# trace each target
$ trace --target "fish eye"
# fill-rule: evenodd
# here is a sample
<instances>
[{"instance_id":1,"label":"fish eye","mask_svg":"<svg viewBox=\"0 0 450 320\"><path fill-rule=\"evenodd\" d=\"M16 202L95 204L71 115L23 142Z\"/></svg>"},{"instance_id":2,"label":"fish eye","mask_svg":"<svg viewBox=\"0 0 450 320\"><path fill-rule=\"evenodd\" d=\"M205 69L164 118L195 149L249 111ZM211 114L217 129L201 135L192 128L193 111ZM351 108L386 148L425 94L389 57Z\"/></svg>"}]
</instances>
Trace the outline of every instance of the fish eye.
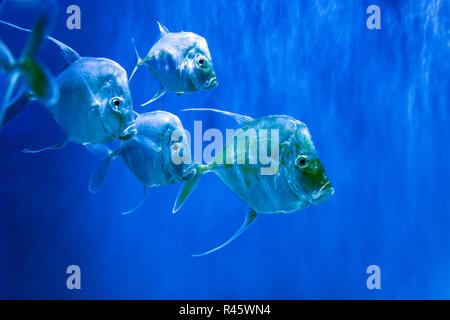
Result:
<instances>
[{"instance_id":1,"label":"fish eye","mask_svg":"<svg viewBox=\"0 0 450 320\"><path fill-rule=\"evenodd\" d=\"M118 97L113 98L111 100L111 104L116 108L118 108L120 105L121 107L122 101L123 100Z\"/></svg>"},{"instance_id":2,"label":"fish eye","mask_svg":"<svg viewBox=\"0 0 450 320\"><path fill-rule=\"evenodd\" d=\"M299 155L301 156L298 156L295 162L295 166L299 168L303 168L306 167L307 163L307 156L303 155Z\"/></svg>"},{"instance_id":3,"label":"fish eye","mask_svg":"<svg viewBox=\"0 0 450 320\"><path fill-rule=\"evenodd\" d=\"M205 67L206 65L206 59L203 57L199 57L197 60L198 65L201 67Z\"/></svg>"}]
</instances>

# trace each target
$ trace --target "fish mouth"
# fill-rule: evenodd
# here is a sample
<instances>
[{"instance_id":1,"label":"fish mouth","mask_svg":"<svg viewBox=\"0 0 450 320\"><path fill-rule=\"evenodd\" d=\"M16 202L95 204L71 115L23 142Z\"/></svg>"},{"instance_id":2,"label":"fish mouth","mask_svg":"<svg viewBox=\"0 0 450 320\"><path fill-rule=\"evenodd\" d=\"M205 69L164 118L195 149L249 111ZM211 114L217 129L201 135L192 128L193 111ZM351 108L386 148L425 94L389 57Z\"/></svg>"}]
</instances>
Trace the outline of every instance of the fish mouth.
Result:
<instances>
[{"instance_id":1,"label":"fish mouth","mask_svg":"<svg viewBox=\"0 0 450 320\"><path fill-rule=\"evenodd\" d=\"M206 89L211 89L217 87L218 83L217 77L213 77L207 82L206 87Z\"/></svg>"},{"instance_id":2,"label":"fish mouth","mask_svg":"<svg viewBox=\"0 0 450 320\"><path fill-rule=\"evenodd\" d=\"M333 187L331 186L330 182L328 182L320 188L320 190L313 194L312 201L312 202L317 203L323 202L324 201L330 198L334 193L335 192Z\"/></svg>"},{"instance_id":3,"label":"fish mouth","mask_svg":"<svg viewBox=\"0 0 450 320\"><path fill-rule=\"evenodd\" d=\"M137 134L138 133L135 122L126 128L123 132L119 137L120 140L127 140L131 138Z\"/></svg>"}]
</instances>

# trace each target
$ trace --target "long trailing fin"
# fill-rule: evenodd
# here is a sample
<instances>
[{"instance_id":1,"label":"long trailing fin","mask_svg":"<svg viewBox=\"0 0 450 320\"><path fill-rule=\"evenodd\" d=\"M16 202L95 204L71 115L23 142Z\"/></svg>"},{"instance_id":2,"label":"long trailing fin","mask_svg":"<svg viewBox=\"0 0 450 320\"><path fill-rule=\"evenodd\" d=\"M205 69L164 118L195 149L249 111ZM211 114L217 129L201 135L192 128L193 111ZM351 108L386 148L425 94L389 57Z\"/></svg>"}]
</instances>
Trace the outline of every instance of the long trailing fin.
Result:
<instances>
[{"instance_id":1,"label":"long trailing fin","mask_svg":"<svg viewBox=\"0 0 450 320\"><path fill-rule=\"evenodd\" d=\"M76 51L60 41L50 36L47 36L48 39L57 45L61 49L62 53L63 56L68 63L72 63L81 58L80 57L80 56ZM0 20L0 23L4 24L19 30L27 32L33 32L32 30L24 28L2 20Z\"/></svg>"},{"instance_id":2,"label":"long trailing fin","mask_svg":"<svg viewBox=\"0 0 450 320\"><path fill-rule=\"evenodd\" d=\"M210 111L220 113L224 115L232 117L239 125L244 125L253 120L254 120L252 117L221 110L216 109L212 108L188 108L186 109L185 109L180 110L184 112L187 111Z\"/></svg>"},{"instance_id":3,"label":"long trailing fin","mask_svg":"<svg viewBox=\"0 0 450 320\"><path fill-rule=\"evenodd\" d=\"M132 209L122 213L122 215L127 215L137 210L138 209L145 203L147 194L147 186L144 185L144 189L142 198L138 204Z\"/></svg>"},{"instance_id":4,"label":"long trailing fin","mask_svg":"<svg viewBox=\"0 0 450 320\"><path fill-rule=\"evenodd\" d=\"M256 218L257 214L252 208L246 215L245 219L242 225L226 242L215 248L203 253L197 254L192 255L192 257L198 257L207 255L220 249L224 247L230 243L238 237L245 231L247 230Z\"/></svg>"},{"instance_id":5,"label":"long trailing fin","mask_svg":"<svg viewBox=\"0 0 450 320\"><path fill-rule=\"evenodd\" d=\"M145 106L153 102L163 96L167 91L167 90L162 87L161 87L158 92L154 95L154 97L145 103L140 106Z\"/></svg>"},{"instance_id":6,"label":"long trailing fin","mask_svg":"<svg viewBox=\"0 0 450 320\"><path fill-rule=\"evenodd\" d=\"M34 154L39 153L44 151L53 150L57 150L62 148L66 146L70 141L65 137L60 142L54 145L46 147L41 149L35 150L26 149L26 148L22 150L22 152L27 153Z\"/></svg>"},{"instance_id":7,"label":"long trailing fin","mask_svg":"<svg viewBox=\"0 0 450 320\"><path fill-rule=\"evenodd\" d=\"M99 190L103 183L107 175L111 162L115 157L117 153L114 152L105 145L94 145L86 144L85 147L93 154L104 158L100 161L93 173L90 179L89 184L89 190L91 193L95 193Z\"/></svg>"},{"instance_id":8,"label":"long trailing fin","mask_svg":"<svg viewBox=\"0 0 450 320\"><path fill-rule=\"evenodd\" d=\"M195 172L190 179L185 182L182 186L177 196L172 212L175 214L180 209L191 194L197 185L203 173L208 171L209 167L206 165L200 165L196 166Z\"/></svg>"}]
</instances>

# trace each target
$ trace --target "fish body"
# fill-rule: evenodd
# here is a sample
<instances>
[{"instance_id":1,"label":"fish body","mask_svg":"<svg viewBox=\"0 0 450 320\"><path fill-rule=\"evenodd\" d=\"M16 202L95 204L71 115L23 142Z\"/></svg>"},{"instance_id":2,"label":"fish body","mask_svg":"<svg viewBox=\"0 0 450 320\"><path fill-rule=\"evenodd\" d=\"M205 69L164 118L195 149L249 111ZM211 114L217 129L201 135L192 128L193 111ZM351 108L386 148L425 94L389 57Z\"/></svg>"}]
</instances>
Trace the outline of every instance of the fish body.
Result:
<instances>
[{"instance_id":1,"label":"fish body","mask_svg":"<svg viewBox=\"0 0 450 320\"><path fill-rule=\"evenodd\" d=\"M136 66L130 78L131 79L139 66L144 65L148 67L160 85L160 90L151 100L144 104L145 105L161 97L166 91L170 91L179 93L200 91L215 88L218 84L207 42L203 37L191 32L184 32L172 33L158 22L161 33L161 37L150 50L145 58L141 59L136 49L138 61Z\"/></svg>"},{"instance_id":2,"label":"fish body","mask_svg":"<svg viewBox=\"0 0 450 320\"><path fill-rule=\"evenodd\" d=\"M311 140L309 132L305 124L289 116L268 116L250 122L237 132L229 144L233 143L236 147L236 155L247 153L251 145L238 144L234 143L251 130L279 130L278 142L269 137L266 139L258 137L249 142L261 146L271 143L279 143L278 149L283 151L279 159L273 158L278 168L274 174L262 175L260 170L263 165L259 163L250 164L247 156L246 163L227 165L223 159L218 165L216 160L209 166L209 170L214 173L231 189L237 194L252 208L258 213L291 213L305 208L313 204L318 203L317 199L326 200L333 190L324 171ZM306 177L297 179L298 174L292 170L291 166L295 166L295 157L299 155L306 156L314 172L309 180L306 173L301 174ZM226 157L226 146L218 157ZM327 183L326 189L321 188Z\"/></svg>"},{"instance_id":3,"label":"fish body","mask_svg":"<svg viewBox=\"0 0 450 320\"><path fill-rule=\"evenodd\" d=\"M221 181L231 189L238 195L252 208L258 213L269 213L292 212L305 208L305 201L296 194L290 187L289 177L286 173L283 162L273 158L279 168L274 174L266 175L262 175L260 170L263 165L260 163L250 164L248 155L244 164L219 164L217 159L209 166L211 171L219 177ZM301 130L304 125L298 121L288 116L268 116L270 117L260 118L250 122L237 132L229 143L235 146L236 159L239 154L248 154L247 149L251 148L251 145L238 144L234 142L242 138L251 130L257 132L262 129L267 130L275 129L279 130L279 145L289 144L296 130ZM251 144L266 145L271 142L270 136L266 139L257 137L249 142ZM227 147L218 156L220 163L224 163L226 159Z\"/></svg>"},{"instance_id":4,"label":"fish body","mask_svg":"<svg viewBox=\"0 0 450 320\"><path fill-rule=\"evenodd\" d=\"M196 109L213 111L230 115L244 125L233 137L211 164L197 166L195 175L190 180L185 182L176 200L173 212L177 212L194 189L201 176L209 171L217 175L219 179L247 203L250 208L246 215L246 219L240 229L226 242L218 247L200 255L208 254L223 247L235 239L251 225L258 214L287 213L292 213L322 202L330 198L334 192L319 158L307 126L303 123L289 116L283 115L276 115L255 119L249 117L213 109ZM264 157L260 154L263 147L266 151Z\"/></svg>"},{"instance_id":5,"label":"fish body","mask_svg":"<svg viewBox=\"0 0 450 320\"><path fill-rule=\"evenodd\" d=\"M140 204L133 209L125 213L127 214L137 209L144 202L147 188L168 185L189 179L195 173L191 170L189 141L185 131L179 118L171 113L163 111L155 111L141 114L136 118L135 123L137 134L122 143L116 151L112 151L104 145L87 145L88 149L93 153L103 157L93 174L90 181L89 190L93 193L97 192L105 180L111 160L120 157L129 169L140 181L144 186L144 197Z\"/></svg>"},{"instance_id":6,"label":"fish body","mask_svg":"<svg viewBox=\"0 0 450 320\"><path fill-rule=\"evenodd\" d=\"M133 125L134 115L126 72L117 62L104 58L81 57L69 65L56 79L60 89L60 98L57 104L47 107L54 118L64 132L69 141L82 144L88 143L93 144L104 143L127 137L126 129Z\"/></svg>"},{"instance_id":7,"label":"fish body","mask_svg":"<svg viewBox=\"0 0 450 320\"><path fill-rule=\"evenodd\" d=\"M34 153L46 150L60 148L69 142L84 144L97 144L114 141L118 139L126 140L135 134L134 123L135 115L133 109L126 71L116 62L106 58L88 57L82 57L73 49L49 35L47 38L59 47L65 59L70 65L56 77L56 82L59 89L59 98L57 102L52 104L44 103L65 134L64 140L57 144L43 149L32 151L25 149L26 152ZM14 110L21 110L34 94L25 94L25 95L10 107ZM32 31L4 21L0 21L1 23L26 32Z\"/></svg>"},{"instance_id":8,"label":"fish body","mask_svg":"<svg viewBox=\"0 0 450 320\"><path fill-rule=\"evenodd\" d=\"M178 182L183 180L188 164L183 163L177 164L172 161L172 154L176 154L185 153L184 156L190 157L189 143L180 120L177 116L165 111L155 111L139 115L136 121L136 128L138 133L132 138L126 141L122 142L120 147L117 151L117 156L118 154L127 166L144 185L151 187L167 185ZM172 134L176 131L180 133L180 139L172 140Z\"/></svg>"}]
</instances>

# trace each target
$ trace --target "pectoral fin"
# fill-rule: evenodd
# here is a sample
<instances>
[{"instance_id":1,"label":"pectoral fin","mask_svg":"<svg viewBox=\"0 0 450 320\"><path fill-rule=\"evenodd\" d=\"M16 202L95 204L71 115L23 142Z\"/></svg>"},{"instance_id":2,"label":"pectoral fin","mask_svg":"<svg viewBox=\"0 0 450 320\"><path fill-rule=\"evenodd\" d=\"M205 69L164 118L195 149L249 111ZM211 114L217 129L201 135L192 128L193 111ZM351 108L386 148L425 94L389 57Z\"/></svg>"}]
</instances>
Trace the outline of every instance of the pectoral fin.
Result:
<instances>
[{"instance_id":1,"label":"pectoral fin","mask_svg":"<svg viewBox=\"0 0 450 320\"><path fill-rule=\"evenodd\" d=\"M224 247L230 243L239 236L245 231L246 231L256 218L257 217L257 213L252 209L247 212L246 217L243 224L242 225L239 229L231 238L221 245L213 249L203 253L199 254L192 255L192 257L197 257L206 255L218 250Z\"/></svg>"},{"instance_id":2,"label":"pectoral fin","mask_svg":"<svg viewBox=\"0 0 450 320\"><path fill-rule=\"evenodd\" d=\"M161 97L167 92L166 89L165 89L161 87L158 92L154 95L154 97L145 103L140 106L145 106L158 99Z\"/></svg>"}]
</instances>

